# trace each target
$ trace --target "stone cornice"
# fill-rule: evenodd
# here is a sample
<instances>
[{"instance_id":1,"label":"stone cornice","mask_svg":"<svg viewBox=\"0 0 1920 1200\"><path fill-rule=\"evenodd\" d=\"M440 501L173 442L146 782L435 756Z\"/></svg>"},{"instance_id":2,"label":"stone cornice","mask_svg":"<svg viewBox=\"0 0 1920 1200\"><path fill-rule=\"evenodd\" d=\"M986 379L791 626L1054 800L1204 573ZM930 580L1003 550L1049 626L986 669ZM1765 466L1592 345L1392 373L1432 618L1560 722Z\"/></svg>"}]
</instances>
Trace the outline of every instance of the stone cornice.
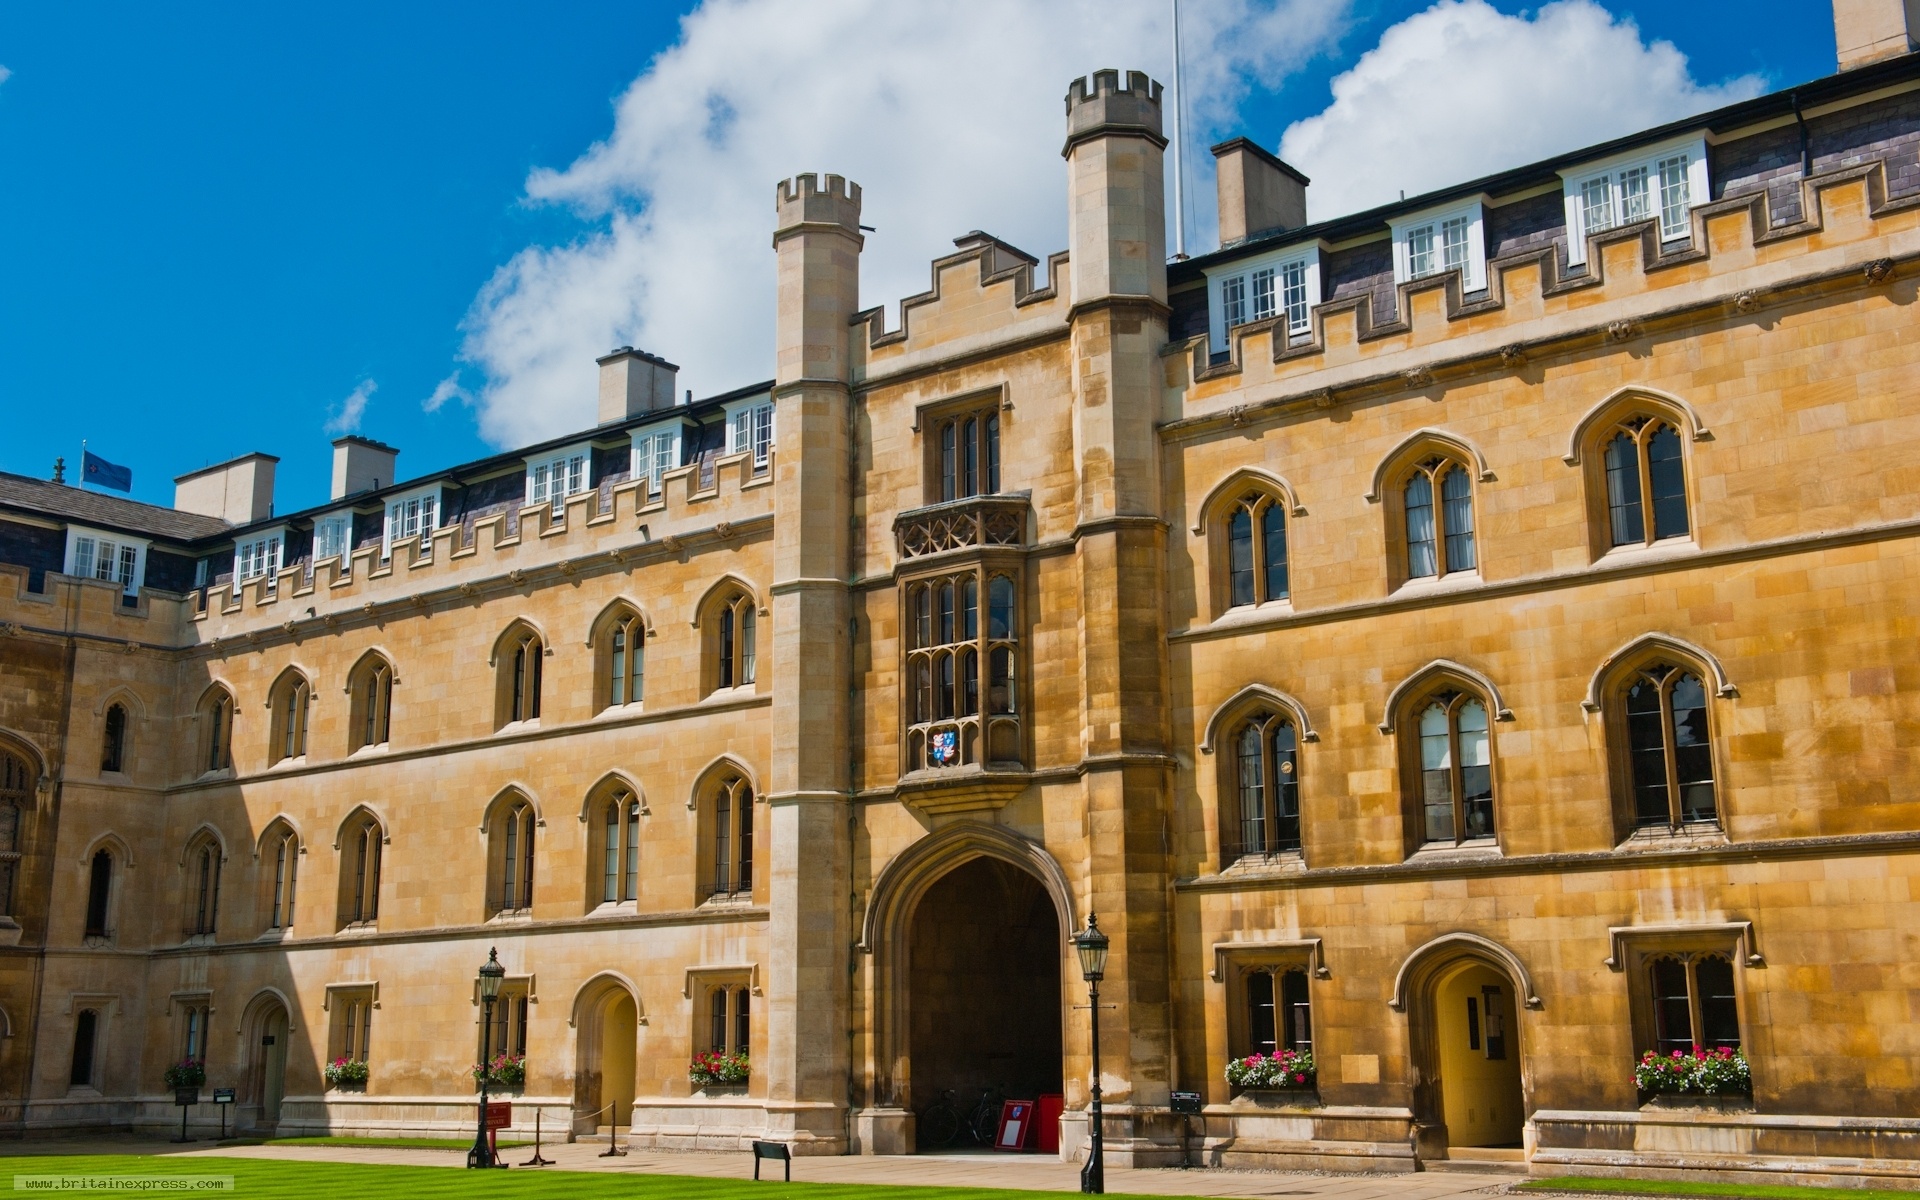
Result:
<instances>
[{"instance_id":1,"label":"stone cornice","mask_svg":"<svg viewBox=\"0 0 1920 1200\"><path fill-rule=\"evenodd\" d=\"M160 946L138 952L140 957L156 959L263 952L283 955L302 950L332 951L364 945L381 945L525 937L531 935L579 933L606 930L713 924L763 923L769 920L770 908L762 905L733 904L653 913L537 919L506 924L495 922L423 927L415 929L352 934L337 934L266 941L251 940L188 946Z\"/></svg>"},{"instance_id":2,"label":"stone cornice","mask_svg":"<svg viewBox=\"0 0 1920 1200\"><path fill-rule=\"evenodd\" d=\"M1485 855L1467 858L1295 869L1284 872L1182 877L1174 881L1175 890L1195 892L1291 891L1309 888L1370 885L1452 878L1525 875L1676 867L1920 852L1920 831L1775 839L1666 850L1599 850L1508 856Z\"/></svg>"},{"instance_id":3,"label":"stone cornice","mask_svg":"<svg viewBox=\"0 0 1920 1200\"><path fill-rule=\"evenodd\" d=\"M1612 562L1600 561L1580 570L1546 573L1443 590L1423 591L1328 607L1245 614L1169 632L1169 643L1211 641L1250 633L1316 625L1388 614L1524 595L1599 583L1920 536L1920 518L1849 529L1806 534L1678 555L1650 555Z\"/></svg>"},{"instance_id":4,"label":"stone cornice","mask_svg":"<svg viewBox=\"0 0 1920 1200\"><path fill-rule=\"evenodd\" d=\"M166 787L163 793L173 795L266 783L360 768L379 763L416 760L619 729L771 706L771 693L758 693L746 696L704 701L662 709L616 716L599 716L581 721L534 729L524 729L376 753L365 752L321 763L267 770L243 775L225 775L217 779L191 781Z\"/></svg>"}]
</instances>

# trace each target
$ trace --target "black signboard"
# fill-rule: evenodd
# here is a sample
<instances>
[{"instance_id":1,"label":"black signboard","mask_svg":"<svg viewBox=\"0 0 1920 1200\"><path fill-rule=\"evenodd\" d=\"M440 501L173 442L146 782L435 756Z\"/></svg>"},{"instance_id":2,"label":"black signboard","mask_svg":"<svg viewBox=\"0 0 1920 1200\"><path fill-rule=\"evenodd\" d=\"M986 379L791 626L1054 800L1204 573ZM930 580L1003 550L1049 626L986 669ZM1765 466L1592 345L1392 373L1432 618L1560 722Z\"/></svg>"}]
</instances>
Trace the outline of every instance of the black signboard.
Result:
<instances>
[{"instance_id":1,"label":"black signboard","mask_svg":"<svg viewBox=\"0 0 1920 1200\"><path fill-rule=\"evenodd\" d=\"M220 1105L232 1104L235 1100L235 1089L229 1088L220 1088L213 1091L212 1099L215 1104Z\"/></svg>"},{"instance_id":2,"label":"black signboard","mask_svg":"<svg viewBox=\"0 0 1920 1200\"><path fill-rule=\"evenodd\" d=\"M1176 1091L1171 1093L1171 1110L1177 1114L1197 1114L1201 1112L1202 1104L1202 1098L1200 1093L1187 1091Z\"/></svg>"},{"instance_id":3,"label":"black signboard","mask_svg":"<svg viewBox=\"0 0 1920 1200\"><path fill-rule=\"evenodd\" d=\"M175 1092L175 1105L184 1107L197 1105L199 1101L199 1090L197 1085L190 1086L176 1087Z\"/></svg>"}]
</instances>

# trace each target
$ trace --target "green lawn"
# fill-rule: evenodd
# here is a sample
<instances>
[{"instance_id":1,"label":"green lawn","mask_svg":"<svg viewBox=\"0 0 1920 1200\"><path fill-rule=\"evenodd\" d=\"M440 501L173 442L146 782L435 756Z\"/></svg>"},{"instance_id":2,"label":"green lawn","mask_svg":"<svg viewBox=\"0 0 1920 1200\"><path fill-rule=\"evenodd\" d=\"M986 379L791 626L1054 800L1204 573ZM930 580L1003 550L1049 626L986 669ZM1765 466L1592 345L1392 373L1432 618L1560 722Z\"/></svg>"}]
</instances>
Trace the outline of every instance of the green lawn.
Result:
<instances>
[{"instance_id":1,"label":"green lawn","mask_svg":"<svg viewBox=\"0 0 1920 1200\"><path fill-rule=\"evenodd\" d=\"M1836 1189L1806 1186L1575 1177L1530 1180L1518 1186L1518 1191L1647 1196L1721 1197L1730 1200L1833 1200L1838 1196L1849 1200L1915 1200L1916 1193L1910 1191Z\"/></svg>"},{"instance_id":2,"label":"green lawn","mask_svg":"<svg viewBox=\"0 0 1920 1200\"><path fill-rule=\"evenodd\" d=\"M522 1200L744 1200L881 1200L889 1196L911 1196L913 1200L1028 1200L1047 1193L984 1188L884 1187L880 1186L739 1181L619 1172L593 1173L541 1169L476 1172L441 1167L311 1163L240 1158L131 1155L72 1155L68 1156L7 1156L0 1160L0 1190L9 1190L18 1175L167 1175L234 1176L236 1190L208 1195L234 1195L239 1200L305 1200L328 1195L463 1200L469 1197L498 1197ZM764 1164L777 1172L779 1163Z\"/></svg>"}]
</instances>

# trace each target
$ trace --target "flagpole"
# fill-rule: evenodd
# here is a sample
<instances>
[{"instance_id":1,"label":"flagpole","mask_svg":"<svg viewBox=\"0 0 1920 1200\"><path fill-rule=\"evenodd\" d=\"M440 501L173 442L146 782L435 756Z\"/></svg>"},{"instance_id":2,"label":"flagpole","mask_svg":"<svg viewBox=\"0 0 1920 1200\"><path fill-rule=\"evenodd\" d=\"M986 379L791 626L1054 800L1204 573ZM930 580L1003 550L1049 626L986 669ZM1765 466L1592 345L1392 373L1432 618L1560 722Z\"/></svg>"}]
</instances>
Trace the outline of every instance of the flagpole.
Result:
<instances>
[{"instance_id":1,"label":"flagpole","mask_svg":"<svg viewBox=\"0 0 1920 1200\"><path fill-rule=\"evenodd\" d=\"M1173 128L1175 181L1174 192L1176 214L1176 259L1186 259L1186 227L1184 197L1184 168L1183 133L1181 116L1184 105L1184 89L1182 85L1179 20L1179 0L1170 0L1171 4L1174 61L1173 66L1174 99Z\"/></svg>"},{"instance_id":2,"label":"flagpole","mask_svg":"<svg viewBox=\"0 0 1920 1200\"><path fill-rule=\"evenodd\" d=\"M79 466L78 481L74 486L79 487L84 487L85 477L87 445L87 439L83 438L82 447L82 454Z\"/></svg>"}]
</instances>

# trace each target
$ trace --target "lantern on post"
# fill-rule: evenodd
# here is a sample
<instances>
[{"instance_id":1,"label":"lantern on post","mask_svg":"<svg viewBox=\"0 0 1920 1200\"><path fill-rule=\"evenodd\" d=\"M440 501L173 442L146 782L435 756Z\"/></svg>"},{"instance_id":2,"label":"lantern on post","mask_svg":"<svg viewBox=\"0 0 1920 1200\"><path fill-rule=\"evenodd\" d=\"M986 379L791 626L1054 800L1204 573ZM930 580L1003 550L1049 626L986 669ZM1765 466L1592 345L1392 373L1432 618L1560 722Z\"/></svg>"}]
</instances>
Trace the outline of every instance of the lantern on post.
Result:
<instances>
[{"instance_id":1,"label":"lantern on post","mask_svg":"<svg viewBox=\"0 0 1920 1200\"><path fill-rule=\"evenodd\" d=\"M1104 1194L1101 1073L1099 1038L1099 983L1103 979L1111 939L1098 929L1096 915L1089 913L1085 929L1076 934L1072 940L1080 962L1083 978L1089 985L1090 1004L1092 1077L1089 1127L1090 1131L1089 1155L1081 1173L1081 1192L1091 1194Z\"/></svg>"}]
</instances>

